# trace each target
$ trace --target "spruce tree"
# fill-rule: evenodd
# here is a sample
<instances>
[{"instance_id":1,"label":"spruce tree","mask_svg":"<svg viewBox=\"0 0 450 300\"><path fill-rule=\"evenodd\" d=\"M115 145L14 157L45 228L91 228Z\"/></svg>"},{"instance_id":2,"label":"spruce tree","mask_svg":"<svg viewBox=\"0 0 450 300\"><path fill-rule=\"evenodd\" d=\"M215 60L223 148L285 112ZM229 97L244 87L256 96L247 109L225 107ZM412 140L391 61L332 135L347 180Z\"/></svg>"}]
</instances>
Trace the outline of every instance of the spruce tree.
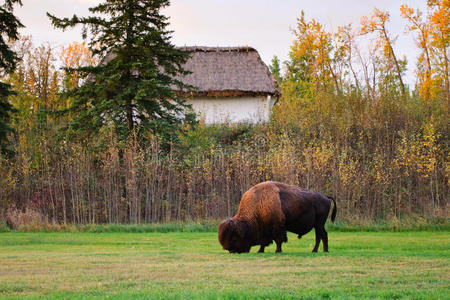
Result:
<instances>
[{"instance_id":1,"label":"spruce tree","mask_svg":"<svg viewBox=\"0 0 450 300\"><path fill-rule=\"evenodd\" d=\"M7 137L13 130L9 123L10 121L10 115L13 110L12 106L8 100L8 96L14 94L11 88L13 88L7 82L3 82L3 79L10 73L14 71L18 60L17 54L10 48L9 41L19 39L18 29L24 26L13 14L13 5L16 4L22 5L21 0L6 0L4 4L0 8L0 152L3 154L11 154L12 150L10 149Z\"/></svg>"},{"instance_id":2,"label":"spruce tree","mask_svg":"<svg viewBox=\"0 0 450 300\"><path fill-rule=\"evenodd\" d=\"M190 54L175 47L170 40L171 31L167 30L168 18L159 11L170 4L168 0L105 0L98 5L89 9L91 15L87 17L58 18L48 13L53 25L63 30L78 25L83 25L83 39L89 38L88 45L93 54L103 58L100 65L67 70L77 72L86 78L85 82L79 87L67 91L66 95L72 98L72 104L68 111L73 113L74 118L68 127L81 134L94 134L106 126L114 126L120 137L125 138L134 130L148 129L165 137L169 137L184 119L193 120L192 115L185 112L186 102L175 94L172 88L176 86L185 89L189 89L177 78L188 73L182 68Z\"/></svg>"},{"instance_id":3,"label":"spruce tree","mask_svg":"<svg viewBox=\"0 0 450 300\"><path fill-rule=\"evenodd\" d=\"M272 59L271 64L269 67L270 70L276 80L279 86L280 85L281 85L282 80L281 75L280 61L278 57L276 56L275 55Z\"/></svg>"}]
</instances>

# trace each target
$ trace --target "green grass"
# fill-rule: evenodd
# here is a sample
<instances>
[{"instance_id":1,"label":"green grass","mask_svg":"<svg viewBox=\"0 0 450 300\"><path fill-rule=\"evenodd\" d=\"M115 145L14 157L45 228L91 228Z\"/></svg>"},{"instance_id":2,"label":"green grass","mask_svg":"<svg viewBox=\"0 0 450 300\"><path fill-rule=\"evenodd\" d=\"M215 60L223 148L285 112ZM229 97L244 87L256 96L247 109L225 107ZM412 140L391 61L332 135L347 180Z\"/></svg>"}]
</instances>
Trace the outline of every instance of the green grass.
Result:
<instances>
[{"instance_id":1,"label":"green grass","mask_svg":"<svg viewBox=\"0 0 450 300\"><path fill-rule=\"evenodd\" d=\"M257 254L255 247L250 254L229 254L222 250L217 240L217 234L211 232L125 233L28 233L11 232L0 233L0 298L11 299L23 298L28 299L131 299L135 298L164 299L354 299L368 298L389 299L448 299L450 294L450 232L329 232L330 253L311 254L315 235L311 233L299 240L292 234L288 234L289 242L283 246L284 254L274 254L275 246L271 245L264 254Z\"/></svg>"},{"instance_id":2,"label":"green grass","mask_svg":"<svg viewBox=\"0 0 450 300\"><path fill-rule=\"evenodd\" d=\"M20 226L18 231L23 232L79 232L102 233L120 232L131 233L149 233L158 232L162 233L173 232L217 232L217 228L221 220L205 220L198 222L188 221L165 223L157 223L137 225L129 224L93 224L79 225L69 224L65 225L61 224L30 224ZM448 218L441 218L427 219L420 217L413 218L409 217L395 222L389 222L385 220L358 222L351 223L343 221L338 221L335 223L328 222L326 226L328 231L332 232L336 231L341 232L401 232L424 231L450 231L450 223ZM4 222L0 222L0 232L11 232Z\"/></svg>"}]
</instances>

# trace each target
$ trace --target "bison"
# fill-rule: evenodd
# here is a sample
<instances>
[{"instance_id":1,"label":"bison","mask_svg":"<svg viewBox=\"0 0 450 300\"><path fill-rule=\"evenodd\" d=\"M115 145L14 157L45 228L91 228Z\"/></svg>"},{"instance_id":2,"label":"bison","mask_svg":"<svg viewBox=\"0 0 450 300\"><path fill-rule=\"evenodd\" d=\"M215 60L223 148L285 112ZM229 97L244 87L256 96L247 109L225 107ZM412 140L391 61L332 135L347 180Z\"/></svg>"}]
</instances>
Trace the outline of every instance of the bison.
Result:
<instances>
[{"instance_id":1,"label":"bison","mask_svg":"<svg viewBox=\"0 0 450 300\"><path fill-rule=\"evenodd\" d=\"M233 217L223 221L218 227L218 239L223 248L231 253L240 253L249 252L252 246L260 245L259 252L264 252L265 247L275 241L277 247L275 253L282 252L282 243L287 241L286 230L298 234L298 238L315 228L316 242L312 252L317 252L321 239L323 243L323 251L328 253L328 237L324 226L329 213L332 200L334 205L330 221L334 222L337 210L336 201L332 198L311 190L304 189L279 182L267 181L258 184L249 189L242 197L237 214Z\"/></svg>"}]
</instances>

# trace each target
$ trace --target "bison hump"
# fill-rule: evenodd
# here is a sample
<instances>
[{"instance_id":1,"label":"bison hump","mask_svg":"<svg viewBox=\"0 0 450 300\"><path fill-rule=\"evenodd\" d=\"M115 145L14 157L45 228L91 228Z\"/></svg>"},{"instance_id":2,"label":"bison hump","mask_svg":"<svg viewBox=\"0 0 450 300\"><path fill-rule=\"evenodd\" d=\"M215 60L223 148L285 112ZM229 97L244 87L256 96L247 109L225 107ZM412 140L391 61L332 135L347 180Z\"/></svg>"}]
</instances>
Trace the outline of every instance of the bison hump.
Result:
<instances>
[{"instance_id":1,"label":"bison hump","mask_svg":"<svg viewBox=\"0 0 450 300\"><path fill-rule=\"evenodd\" d=\"M278 186L272 182L264 182L255 186L246 192L242 197L238 212L238 217L247 219L252 223L260 223L276 225L284 225L285 217L282 209Z\"/></svg>"}]
</instances>

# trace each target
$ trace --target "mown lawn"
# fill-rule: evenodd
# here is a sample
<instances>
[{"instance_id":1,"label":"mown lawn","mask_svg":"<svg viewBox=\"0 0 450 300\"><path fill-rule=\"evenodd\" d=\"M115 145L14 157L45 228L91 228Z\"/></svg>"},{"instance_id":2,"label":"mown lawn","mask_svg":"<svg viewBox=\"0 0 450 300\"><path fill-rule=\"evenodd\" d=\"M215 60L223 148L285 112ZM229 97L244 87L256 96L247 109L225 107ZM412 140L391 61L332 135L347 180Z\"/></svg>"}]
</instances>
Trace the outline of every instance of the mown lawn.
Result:
<instances>
[{"instance_id":1,"label":"mown lawn","mask_svg":"<svg viewBox=\"0 0 450 300\"><path fill-rule=\"evenodd\" d=\"M274 254L275 246L271 245L264 254L256 254L256 247L248 254L229 254L221 249L215 233L0 233L0 298L13 299L18 298L35 299L39 298L124 299L142 298L173 299L356 299L364 298L450 299L450 232L404 232L400 233L348 232L329 232L330 253L311 254L315 237L311 232L300 240L291 234L282 254Z\"/></svg>"}]
</instances>

